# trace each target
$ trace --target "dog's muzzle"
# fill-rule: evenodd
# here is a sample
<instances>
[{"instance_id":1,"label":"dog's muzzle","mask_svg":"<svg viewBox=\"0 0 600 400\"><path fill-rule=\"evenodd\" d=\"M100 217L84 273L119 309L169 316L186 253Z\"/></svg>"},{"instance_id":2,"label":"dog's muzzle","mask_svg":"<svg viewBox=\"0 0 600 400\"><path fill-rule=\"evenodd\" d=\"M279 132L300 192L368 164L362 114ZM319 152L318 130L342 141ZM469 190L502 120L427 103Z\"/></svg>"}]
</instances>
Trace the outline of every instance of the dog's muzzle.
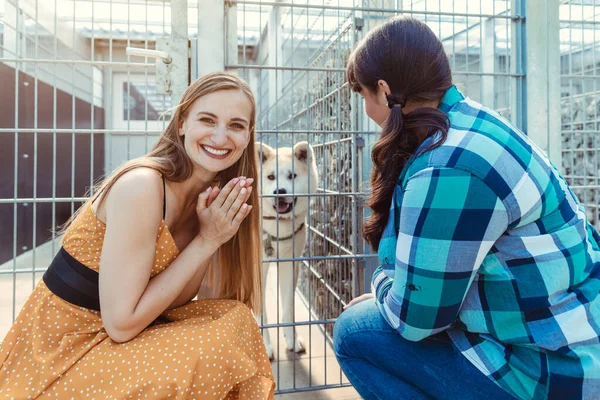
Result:
<instances>
[{"instance_id":1,"label":"dog's muzzle","mask_svg":"<svg viewBox=\"0 0 600 400\"><path fill-rule=\"evenodd\" d=\"M275 198L274 201L273 207L275 211L279 214L287 214L293 211L295 205L297 201L297 198L283 197L279 197L281 198Z\"/></svg>"}]
</instances>

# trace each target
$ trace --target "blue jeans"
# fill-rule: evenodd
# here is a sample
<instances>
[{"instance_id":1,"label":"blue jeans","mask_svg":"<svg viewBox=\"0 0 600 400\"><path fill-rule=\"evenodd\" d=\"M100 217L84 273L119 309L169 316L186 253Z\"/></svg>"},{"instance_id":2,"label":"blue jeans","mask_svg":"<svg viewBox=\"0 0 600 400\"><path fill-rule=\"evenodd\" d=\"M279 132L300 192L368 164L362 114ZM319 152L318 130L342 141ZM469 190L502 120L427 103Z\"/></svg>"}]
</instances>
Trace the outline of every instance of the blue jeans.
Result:
<instances>
[{"instance_id":1,"label":"blue jeans","mask_svg":"<svg viewBox=\"0 0 600 400\"><path fill-rule=\"evenodd\" d=\"M418 342L408 341L390 327L380 313L374 300L369 299L355 305L342 313L335 324L334 333L334 345L336 356L342 369L357 391L366 399L398 400L403 399L459 399L463 400L476 399L513 399L510 395L470 363L455 347L445 332L430 337Z\"/></svg>"}]
</instances>

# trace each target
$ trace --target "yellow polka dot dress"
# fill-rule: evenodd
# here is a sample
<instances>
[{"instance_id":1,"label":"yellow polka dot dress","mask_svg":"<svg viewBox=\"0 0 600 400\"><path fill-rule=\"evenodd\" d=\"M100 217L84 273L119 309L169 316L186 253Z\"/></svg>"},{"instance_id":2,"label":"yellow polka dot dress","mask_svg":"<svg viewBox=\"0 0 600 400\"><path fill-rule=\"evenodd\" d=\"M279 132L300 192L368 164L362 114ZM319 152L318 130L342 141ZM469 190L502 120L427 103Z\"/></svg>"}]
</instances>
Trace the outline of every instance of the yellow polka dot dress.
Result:
<instances>
[{"instance_id":1,"label":"yellow polka dot dress","mask_svg":"<svg viewBox=\"0 0 600 400\"><path fill-rule=\"evenodd\" d=\"M166 312L150 326L129 342L119 344L112 341L104 330L99 312L70 304L53 294L41 279L23 308L0 348L0 399L268 399L272 399L275 386L272 371L259 329L249 308L240 302L231 300L198 300ZM65 250L84 265L98 271L105 227L88 205L67 230L63 240ZM166 268L179 253L164 221L159 226L152 276L156 275Z\"/></svg>"}]
</instances>

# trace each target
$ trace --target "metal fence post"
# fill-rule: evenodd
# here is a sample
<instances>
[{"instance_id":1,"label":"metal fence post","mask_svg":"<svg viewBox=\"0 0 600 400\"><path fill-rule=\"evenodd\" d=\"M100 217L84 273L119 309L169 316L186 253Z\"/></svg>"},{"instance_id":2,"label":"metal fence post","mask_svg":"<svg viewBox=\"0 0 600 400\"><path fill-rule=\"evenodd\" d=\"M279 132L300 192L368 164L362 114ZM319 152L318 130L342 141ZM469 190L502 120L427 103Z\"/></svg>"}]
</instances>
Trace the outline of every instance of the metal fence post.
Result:
<instances>
[{"instance_id":1,"label":"metal fence post","mask_svg":"<svg viewBox=\"0 0 600 400\"><path fill-rule=\"evenodd\" d=\"M527 98L527 134L539 147L546 151L551 161L557 166L561 167L561 143L560 108L560 55L559 32L559 0L527 0L526 5L526 29L527 43L532 45L527 46L526 57L527 74L526 78Z\"/></svg>"},{"instance_id":2,"label":"metal fence post","mask_svg":"<svg viewBox=\"0 0 600 400\"><path fill-rule=\"evenodd\" d=\"M202 7L198 6L198 20L197 65L198 77L210 72L219 71L223 71L225 67L226 40L225 23L225 9L222 0L202 0Z\"/></svg>"}]
</instances>

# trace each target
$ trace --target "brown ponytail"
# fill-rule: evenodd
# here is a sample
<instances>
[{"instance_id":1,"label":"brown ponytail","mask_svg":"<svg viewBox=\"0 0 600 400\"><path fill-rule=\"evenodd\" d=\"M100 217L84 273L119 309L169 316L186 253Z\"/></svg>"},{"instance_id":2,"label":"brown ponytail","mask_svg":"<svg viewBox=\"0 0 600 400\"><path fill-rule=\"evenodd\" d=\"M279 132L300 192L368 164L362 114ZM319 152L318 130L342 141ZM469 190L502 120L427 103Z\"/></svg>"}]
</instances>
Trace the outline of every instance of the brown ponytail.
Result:
<instances>
[{"instance_id":1,"label":"brown ponytail","mask_svg":"<svg viewBox=\"0 0 600 400\"><path fill-rule=\"evenodd\" d=\"M409 159L425 139L439 131L442 137L421 152L428 151L442 144L446 137L448 129L447 116L442 112L433 108L419 108L404 116L401 107L393 107L382 131L381 137L374 146L372 150L373 168L371 178L371 193L367 204L373 211L371 218L365 223L363 235L374 250L378 249L379 242L389 216L390 202L397 179Z\"/></svg>"},{"instance_id":2,"label":"brown ponytail","mask_svg":"<svg viewBox=\"0 0 600 400\"><path fill-rule=\"evenodd\" d=\"M437 133L436 140L419 151L423 153L439 146L445 141L449 128L449 121L447 115L438 109L430 107L420 107L404 115L402 110L406 101L419 102L428 102L441 99L446 90L452 86L451 72L449 63L441 42L426 24L413 18L400 17L392 19L371 31L352 53L347 64L347 79L353 90L359 92L364 88L376 94L378 80L386 80L392 92L388 96L388 103L392 111L384 124L380 138L372 149L373 168L371 178L371 194L367 203L374 212L364 226L363 235L373 249L377 249L388 219L391 199L397 179L407 162L424 140Z\"/></svg>"}]
</instances>

